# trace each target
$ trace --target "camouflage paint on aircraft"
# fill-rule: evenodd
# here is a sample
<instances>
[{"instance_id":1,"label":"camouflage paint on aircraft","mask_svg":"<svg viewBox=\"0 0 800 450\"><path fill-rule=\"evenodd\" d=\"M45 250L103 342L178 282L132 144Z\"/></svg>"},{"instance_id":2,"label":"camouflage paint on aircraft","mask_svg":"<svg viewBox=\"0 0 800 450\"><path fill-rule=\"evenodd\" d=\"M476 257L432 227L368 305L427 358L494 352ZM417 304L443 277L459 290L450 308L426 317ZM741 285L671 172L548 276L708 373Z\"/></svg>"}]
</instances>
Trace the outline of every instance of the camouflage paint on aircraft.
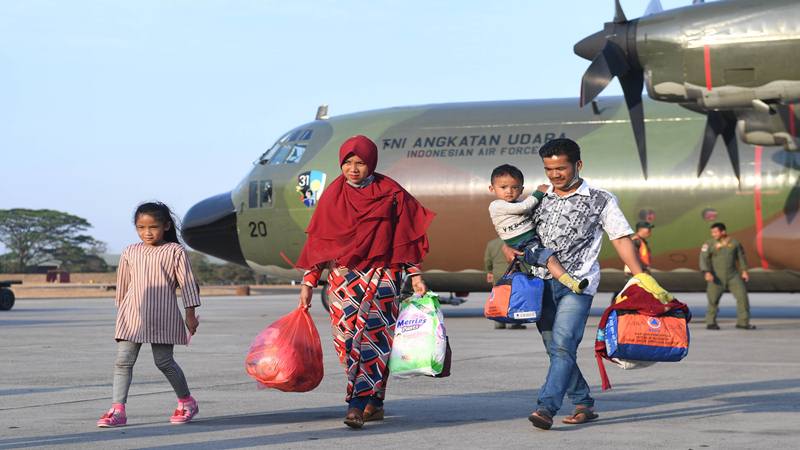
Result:
<instances>
[{"instance_id":1,"label":"camouflage paint on aircraft","mask_svg":"<svg viewBox=\"0 0 800 450\"><path fill-rule=\"evenodd\" d=\"M431 252L424 265L432 289L456 291L483 290L482 257L486 242L495 236L486 210L491 197L487 191L491 169L506 162L519 166L526 175L527 192L546 181L537 152L542 144L555 137L569 137L581 144L585 166L581 175L590 183L615 193L630 223L645 219L656 224L652 240L654 268L672 272L659 275L669 289L699 289L705 286L696 272L700 245L707 239L710 222L722 221L746 249L751 266L775 270L753 273L751 287L768 290L800 290L800 238L800 156L790 150L797 149L796 102L800 93L800 61L794 55L800 35L800 3L780 0L765 4L752 0L732 0L668 11L629 21L621 13L600 32L576 44L576 53L594 60L587 73L629 80L641 76L649 94L659 101L644 101L645 116L636 116L636 90L625 98L603 98L591 108L579 109L575 99L529 100L413 106L362 112L310 122L286 133L256 163L244 180L232 191L200 202L188 212L184 222L184 238L196 249L270 273L288 274L305 240L304 231L328 180L339 175L338 146L348 137L362 133L374 139L380 150L378 170L394 178L438 215L430 230ZM608 60L615 54L627 60L626 72L602 73L599 54ZM646 126L648 177L642 175L644 131L631 134L632 117ZM605 244L600 263L606 268L621 267L610 246ZM598 93L606 84L583 86Z\"/></svg>"},{"instance_id":2,"label":"camouflage paint on aircraft","mask_svg":"<svg viewBox=\"0 0 800 450\"><path fill-rule=\"evenodd\" d=\"M360 132L367 133L380 145L379 171L393 177L438 215L430 230L431 252L425 264L426 271L481 272L484 244L495 236L486 210L491 198L487 190L491 169L502 163L516 164L525 172L528 191L546 181L537 152L540 145L555 136L565 136L577 140L583 149L584 170L582 174L589 183L615 192L627 217L633 223L643 217L654 220L653 266L661 270L696 269L700 246L707 237L710 220L726 221L732 234L744 244L753 267L800 270L800 265L785 241L788 235L800 231L795 217L799 166L795 155L778 148L747 148L742 157L744 170L741 189L722 151L714 154L701 178L693 173L704 124L704 116L669 104L648 102L648 135L654 149L649 180L642 178L623 103L620 98L601 101L599 114L577 108L573 100L550 100L470 103L389 109L336 117L303 125L300 129L311 129L313 136L300 162L256 164L247 178L231 195L236 209L238 241L248 265L263 271L272 266L289 268L304 243L304 229L314 211L298 200L298 176L315 170L338 176L338 147L344 139ZM271 180L273 192L272 207L249 208L247 187L257 180ZM608 244L601 255L603 267L621 267ZM760 234L754 207L757 198L760 203ZM258 231L263 221L268 232L264 237Z\"/></svg>"}]
</instances>

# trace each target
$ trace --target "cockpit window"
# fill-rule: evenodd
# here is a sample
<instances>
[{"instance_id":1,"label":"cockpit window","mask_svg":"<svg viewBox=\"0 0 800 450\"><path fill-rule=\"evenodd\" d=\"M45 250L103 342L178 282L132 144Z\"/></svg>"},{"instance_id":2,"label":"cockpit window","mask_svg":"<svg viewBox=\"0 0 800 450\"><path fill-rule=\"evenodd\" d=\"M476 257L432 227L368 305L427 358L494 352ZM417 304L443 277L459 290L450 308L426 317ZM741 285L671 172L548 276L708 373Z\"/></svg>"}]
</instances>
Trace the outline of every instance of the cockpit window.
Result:
<instances>
[{"instance_id":1,"label":"cockpit window","mask_svg":"<svg viewBox=\"0 0 800 450\"><path fill-rule=\"evenodd\" d=\"M266 164L273 165L298 163L301 159L307 147L306 141L310 140L313 134L313 129L299 129L291 132L281 138L268 150L259 158L258 163L263 165Z\"/></svg>"},{"instance_id":2,"label":"cockpit window","mask_svg":"<svg viewBox=\"0 0 800 450\"><path fill-rule=\"evenodd\" d=\"M303 155L306 149L306 145L299 144L295 144L292 149L285 161L287 164L299 162Z\"/></svg>"},{"instance_id":3,"label":"cockpit window","mask_svg":"<svg viewBox=\"0 0 800 450\"><path fill-rule=\"evenodd\" d=\"M276 150L274 154L269 160L269 164L272 165L282 164L285 160L289 153L292 148L288 145L280 145L278 149Z\"/></svg>"}]
</instances>

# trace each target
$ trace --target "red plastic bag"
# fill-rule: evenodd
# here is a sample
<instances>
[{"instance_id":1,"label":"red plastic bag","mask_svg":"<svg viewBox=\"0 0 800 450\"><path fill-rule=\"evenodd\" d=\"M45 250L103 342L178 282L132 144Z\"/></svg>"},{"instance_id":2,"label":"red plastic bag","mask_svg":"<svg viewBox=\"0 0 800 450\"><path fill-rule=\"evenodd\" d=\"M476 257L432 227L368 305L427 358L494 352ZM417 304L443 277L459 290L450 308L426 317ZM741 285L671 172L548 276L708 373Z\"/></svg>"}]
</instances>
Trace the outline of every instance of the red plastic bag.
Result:
<instances>
[{"instance_id":1,"label":"red plastic bag","mask_svg":"<svg viewBox=\"0 0 800 450\"><path fill-rule=\"evenodd\" d=\"M307 308L299 308L282 317L259 333L251 344L245 363L246 372L262 386L288 392L304 392L312 390L320 384L324 374L320 337Z\"/></svg>"}]
</instances>

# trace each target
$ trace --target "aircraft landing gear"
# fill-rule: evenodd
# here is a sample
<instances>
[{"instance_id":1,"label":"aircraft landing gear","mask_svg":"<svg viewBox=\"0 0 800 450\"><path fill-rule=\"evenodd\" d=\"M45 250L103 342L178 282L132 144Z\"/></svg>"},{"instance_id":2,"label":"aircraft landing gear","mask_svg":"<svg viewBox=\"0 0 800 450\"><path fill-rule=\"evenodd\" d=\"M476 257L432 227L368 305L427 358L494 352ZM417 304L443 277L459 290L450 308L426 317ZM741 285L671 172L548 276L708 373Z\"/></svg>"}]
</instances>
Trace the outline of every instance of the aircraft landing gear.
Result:
<instances>
[{"instance_id":1,"label":"aircraft landing gear","mask_svg":"<svg viewBox=\"0 0 800 450\"><path fill-rule=\"evenodd\" d=\"M9 310L13 308L15 301L15 296L13 292L9 289L2 287L0 290L0 310Z\"/></svg>"},{"instance_id":2,"label":"aircraft landing gear","mask_svg":"<svg viewBox=\"0 0 800 450\"><path fill-rule=\"evenodd\" d=\"M467 299L460 295L455 295L451 292L448 298L439 297L440 304L447 304L457 306L467 301Z\"/></svg>"}]
</instances>

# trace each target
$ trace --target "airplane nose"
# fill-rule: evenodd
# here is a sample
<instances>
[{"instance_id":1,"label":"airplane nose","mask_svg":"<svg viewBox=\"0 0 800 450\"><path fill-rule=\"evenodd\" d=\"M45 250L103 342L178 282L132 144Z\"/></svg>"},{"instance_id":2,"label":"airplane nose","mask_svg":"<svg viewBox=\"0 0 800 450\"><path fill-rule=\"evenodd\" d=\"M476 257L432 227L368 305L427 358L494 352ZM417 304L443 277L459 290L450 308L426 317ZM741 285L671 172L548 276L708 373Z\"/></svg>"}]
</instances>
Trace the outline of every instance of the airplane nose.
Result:
<instances>
[{"instance_id":1,"label":"airplane nose","mask_svg":"<svg viewBox=\"0 0 800 450\"><path fill-rule=\"evenodd\" d=\"M224 193L203 200L190 208L183 219L182 235L185 242L194 249L236 264L247 265L242 253L238 237L236 221L236 213L230 193Z\"/></svg>"}]
</instances>

